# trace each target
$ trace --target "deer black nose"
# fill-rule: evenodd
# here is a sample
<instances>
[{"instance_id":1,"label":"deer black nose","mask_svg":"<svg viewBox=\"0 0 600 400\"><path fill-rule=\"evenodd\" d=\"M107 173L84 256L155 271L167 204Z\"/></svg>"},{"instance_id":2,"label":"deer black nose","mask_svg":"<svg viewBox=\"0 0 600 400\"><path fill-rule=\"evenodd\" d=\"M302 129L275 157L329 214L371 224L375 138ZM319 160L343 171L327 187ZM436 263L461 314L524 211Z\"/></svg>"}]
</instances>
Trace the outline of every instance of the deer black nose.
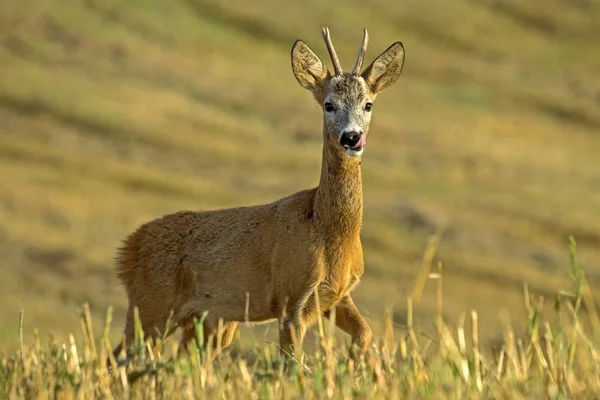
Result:
<instances>
[{"instance_id":1,"label":"deer black nose","mask_svg":"<svg viewBox=\"0 0 600 400\"><path fill-rule=\"evenodd\" d=\"M347 132L344 132L341 137L340 142L341 145L345 147L352 148L356 146L360 139L362 134L363 134L362 131L351 131Z\"/></svg>"}]
</instances>

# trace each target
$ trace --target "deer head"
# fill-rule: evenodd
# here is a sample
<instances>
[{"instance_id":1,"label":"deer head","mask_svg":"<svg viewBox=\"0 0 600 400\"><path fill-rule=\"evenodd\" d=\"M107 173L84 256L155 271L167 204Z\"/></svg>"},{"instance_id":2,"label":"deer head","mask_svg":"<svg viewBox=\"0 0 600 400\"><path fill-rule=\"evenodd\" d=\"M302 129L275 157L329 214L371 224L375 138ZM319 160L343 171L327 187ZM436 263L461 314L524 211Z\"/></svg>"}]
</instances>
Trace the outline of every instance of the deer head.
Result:
<instances>
[{"instance_id":1,"label":"deer head","mask_svg":"<svg viewBox=\"0 0 600 400\"><path fill-rule=\"evenodd\" d=\"M402 70L405 52L401 42L396 42L375 59L372 64L360 73L368 43L368 35L365 28L363 41L354 67L351 73L344 73L334 48L327 28L323 28L323 36L334 67L333 75L304 41L297 40L292 49L291 59L293 72L299 83L305 88L311 91L314 97L323 108L325 144L330 145L349 156L357 157L362 155L366 143L374 100L379 93L396 82Z\"/></svg>"}]
</instances>

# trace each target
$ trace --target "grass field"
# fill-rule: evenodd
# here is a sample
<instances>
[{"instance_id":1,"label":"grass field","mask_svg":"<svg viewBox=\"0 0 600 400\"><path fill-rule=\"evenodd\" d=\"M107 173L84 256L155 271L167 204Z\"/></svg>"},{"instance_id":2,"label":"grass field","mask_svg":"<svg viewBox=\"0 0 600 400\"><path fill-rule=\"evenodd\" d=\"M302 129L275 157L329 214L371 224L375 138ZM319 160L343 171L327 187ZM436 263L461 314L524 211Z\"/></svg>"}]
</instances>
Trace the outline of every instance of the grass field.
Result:
<instances>
[{"instance_id":1,"label":"grass field","mask_svg":"<svg viewBox=\"0 0 600 400\"><path fill-rule=\"evenodd\" d=\"M0 351L10 355L18 348L16 329L21 308L25 310L25 340L31 342L32 327L63 340L80 326L78 308L87 301L94 319L102 321L107 307L114 306L113 343L119 338L127 299L114 274L113 255L122 238L142 222L181 209L217 208L266 202L318 183L321 152L321 112L308 93L297 84L291 71L289 53L295 38L303 38L327 60L319 29L328 24L344 67L353 64L364 26L371 36L367 63L394 41L402 40L408 54L402 78L375 105L371 136L363 160L365 204L363 238L367 271L354 297L378 336L383 334L383 311L390 308L397 332L406 332L406 298L412 292L430 236L444 228L432 265L444 264L444 318L455 325L463 311L477 309L481 343L492 343L503 338L502 310L513 315L515 331L523 335L527 328L522 302L524 281L532 294L549 298L566 283L568 236L574 235L592 288L600 286L600 64L597 47L600 30L600 2L547 0L543 8L516 0L478 2L469 0L419 2L321 2L314 0L287 4L264 1L154 0L120 2L113 0L11 0L0 2L0 325ZM414 330L435 336L436 286L428 284L414 311ZM243 328L241 338L263 333Z\"/></svg>"},{"instance_id":2,"label":"grass field","mask_svg":"<svg viewBox=\"0 0 600 400\"><path fill-rule=\"evenodd\" d=\"M79 341L72 334L63 345L52 338L45 344L37 332L31 345L23 340L24 325L22 312L18 329L20 351L0 362L0 396L14 398L50 398L63 399L88 398L201 399L206 398L279 399L298 398L433 398L456 399L477 398L518 399L541 398L594 398L600 389L600 350L597 346L600 333L600 324L584 269L576 258L575 242L571 242L571 287L560 292L556 298L554 318L548 319L539 300L526 293L524 299L526 333L522 336L516 334L510 321L505 321L502 341L493 355L479 341L479 315L473 309L469 316L464 313L455 329L448 327L443 317L443 298L439 289L436 297L439 307L435 319L437 336L423 337L414 329L412 301L407 302L407 328L404 334L396 334L392 314L387 313L384 319L385 331L365 356L357 360L349 360L345 347L335 340L333 321L318 320L317 347L310 355L296 352L284 363L274 345L255 342L253 347L243 346L238 335L231 348L211 362L214 349L193 347L190 353L180 352L176 341L171 339L142 342L143 332L137 331L132 356L127 360L112 357L110 331L112 311L108 310L103 334L97 339L89 307L82 307ZM198 321L198 338L202 342L202 321ZM437 277L438 289L443 278Z\"/></svg>"}]
</instances>

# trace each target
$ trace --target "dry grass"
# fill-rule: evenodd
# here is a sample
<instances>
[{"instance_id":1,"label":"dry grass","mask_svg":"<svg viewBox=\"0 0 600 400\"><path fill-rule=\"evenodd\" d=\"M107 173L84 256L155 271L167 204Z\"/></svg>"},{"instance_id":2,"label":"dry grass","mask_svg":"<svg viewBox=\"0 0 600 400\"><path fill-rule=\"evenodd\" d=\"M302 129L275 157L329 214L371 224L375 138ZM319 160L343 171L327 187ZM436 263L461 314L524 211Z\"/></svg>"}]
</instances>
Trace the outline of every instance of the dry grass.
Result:
<instances>
[{"instance_id":1,"label":"dry grass","mask_svg":"<svg viewBox=\"0 0 600 400\"><path fill-rule=\"evenodd\" d=\"M319 33L322 25L329 25L344 66L354 59L363 26L372 34L368 61L395 40L402 40L407 50L407 64L399 83L377 102L369 146L363 158L365 190L364 240L367 272L354 296L378 334L382 334L380 310L391 307L395 323L406 323L406 298L412 287L430 234L446 227L432 263L444 262L445 318L456 323L463 310L478 309L482 344L502 339L498 311L503 309L515 316L515 330L523 333L522 286L526 280L532 293L548 298L566 282L561 271L569 259L560 251L571 234L577 238L588 268L590 286L598 287L600 255L599 136L600 125L597 39L600 35L599 2L550 0L541 11L519 1L432 1L325 3L313 0L288 5L266 1L166 0L123 1L109 0L10 0L0 2L0 293L0 350L15 351L14 326L19 310L25 308L28 324L64 339L79 325L75 310L86 301L95 319L101 318L109 305L114 307L113 341L119 336L126 298L114 275L112 258L119 241L139 223L179 209L213 208L266 202L317 183L320 158L320 111L294 79L289 64L289 50L298 36L326 55ZM426 286L413 318L416 328L435 336L436 293Z\"/></svg>"},{"instance_id":2,"label":"dry grass","mask_svg":"<svg viewBox=\"0 0 600 400\"><path fill-rule=\"evenodd\" d=\"M428 275L437 289L438 312L435 321L437 334L431 338L421 335L414 329L412 297L407 298L407 328L399 335L395 330L391 313L386 313L384 335L378 338L365 357L355 363L348 358L345 344L335 342L334 322L324 321L319 324L316 353L298 354L284 364L275 345L258 345L243 349L238 340L213 362L207 361L214 349L194 347L190 354L178 353L177 341L167 338L154 343L141 340L143 333L138 330L135 343L131 344L134 354L129 360L115 360L111 353L110 325L112 320L112 309L108 310L104 332L96 337L88 305L82 308L79 341L71 334L68 342L62 344L51 338L46 346L37 333L31 345L23 340L23 313L19 324L20 351L0 361L0 395L12 398L52 398L61 399L84 398L228 398L258 399L277 398L446 398L450 399L481 398L593 398L600 388L600 349L598 345L599 324L583 268L575 256L575 247L572 241L571 288L557 294L554 316L548 319L543 310L543 299L533 296L525 289L526 333L518 335L507 317L503 329L503 340L493 349L480 342L480 325L478 313L474 310L467 315L463 314L455 328L448 327L443 317L441 270Z\"/></svg>"}]
</instances>

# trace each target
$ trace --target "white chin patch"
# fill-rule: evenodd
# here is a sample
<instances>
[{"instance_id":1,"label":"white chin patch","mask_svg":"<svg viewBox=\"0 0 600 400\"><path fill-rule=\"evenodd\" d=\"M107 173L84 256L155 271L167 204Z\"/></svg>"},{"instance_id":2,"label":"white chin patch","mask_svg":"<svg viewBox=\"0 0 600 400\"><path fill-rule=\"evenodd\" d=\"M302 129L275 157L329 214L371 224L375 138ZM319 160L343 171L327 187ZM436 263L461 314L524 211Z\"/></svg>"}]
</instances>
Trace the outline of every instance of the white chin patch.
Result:
<instances>
[{"instance_id":1,"label":"white chin patch","mask_svg":"<svg viewBox=\"0 0 600 400\"><path fill-rule=\"evenodd\" d=\"M364 146L361 150L353 150L349 148L345 149L345 153L349 155L350 156L354 157L361 156L364 150Z\"/></svg>"}]
</instances>

